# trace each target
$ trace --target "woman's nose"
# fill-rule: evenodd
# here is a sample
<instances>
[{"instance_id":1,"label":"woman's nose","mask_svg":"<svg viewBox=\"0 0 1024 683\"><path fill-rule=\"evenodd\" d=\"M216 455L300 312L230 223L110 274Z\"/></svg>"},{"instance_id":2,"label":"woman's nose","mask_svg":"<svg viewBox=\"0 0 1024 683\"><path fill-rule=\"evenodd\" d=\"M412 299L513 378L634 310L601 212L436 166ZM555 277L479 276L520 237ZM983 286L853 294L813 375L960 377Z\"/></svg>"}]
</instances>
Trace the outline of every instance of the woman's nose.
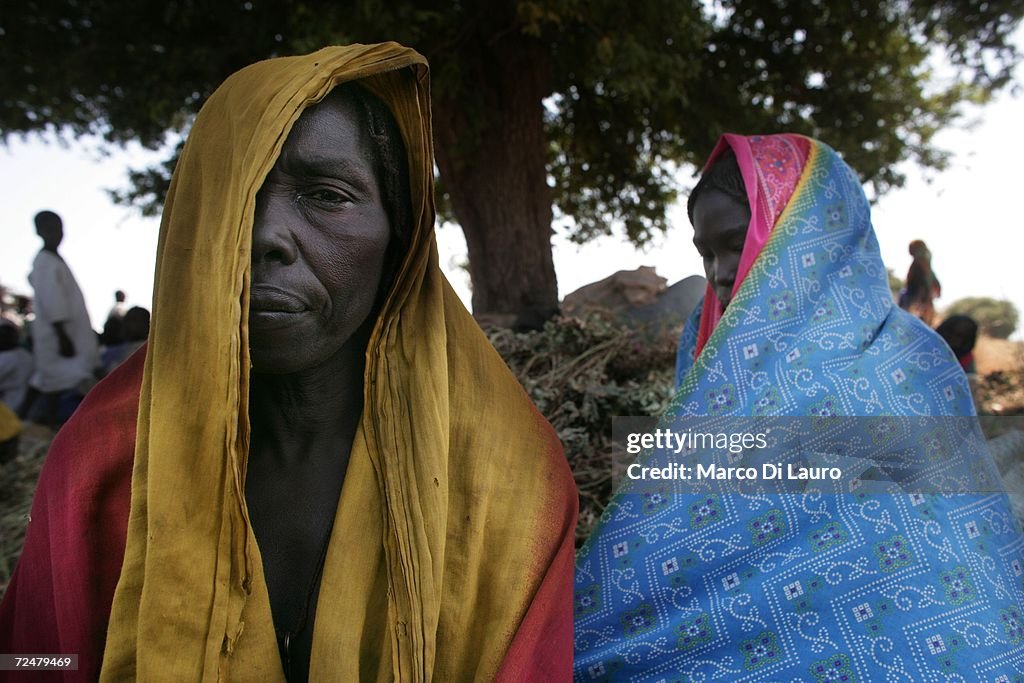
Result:
<instances>
[{"instance_id":1,"label":"woman's nose","mask_svg":"<svg viewBox=\"0 0 1024 683\"><path fill-rule=\"evenodd\" d=\"M716 258L714 269L714 282L720 286L730 286L734 283L738 267L738 258L729 255L725 257Z\"/></svg>"},{"instance_id":2,"label":"woman's nose","mask_svg":"<svg viewBox=\"0 0 1024 683\"><path fill-rule=\"evenodd\" d=\"M289 226L289 222L296 219L292 214L290 202L285 198L262 189L257 197L252 238L252 259L254 263L277 262L287 265L295 262L298 252L294 236Z\"/></svg>"}]
</instances>

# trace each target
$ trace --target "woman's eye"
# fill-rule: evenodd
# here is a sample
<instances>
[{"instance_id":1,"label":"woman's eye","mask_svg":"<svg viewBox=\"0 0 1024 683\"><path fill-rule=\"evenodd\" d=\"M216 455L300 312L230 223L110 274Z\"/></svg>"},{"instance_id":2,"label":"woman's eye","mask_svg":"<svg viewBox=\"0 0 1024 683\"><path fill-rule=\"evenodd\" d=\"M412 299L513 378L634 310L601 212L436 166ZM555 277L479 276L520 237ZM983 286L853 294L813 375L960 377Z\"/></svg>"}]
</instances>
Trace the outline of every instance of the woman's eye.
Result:
<instances>
[{"instance_id":1,"label":"woman's eye","mask_svg":"<svg viewBox=\"0 0 1024 683\"><path fill-rule=\"evenodd\" d=\"M324 189L316 191L312 194L313 198L319 201L330 202L339 202L344 200L344 197L338 193L331 190Z\"/></svg>"},{"instance_id":2,"label":"woman's eye","mask_svg":"<svg viewBox=\"0 0 1024 683\"><path fill-rule=\"evenodd\" d=\"M300 199L305 199L313 201L319 204L333 206L342 204L350 201L347 196L335 190L328 188L318 188L301 193Z\"/></svg>"}]
</instances>

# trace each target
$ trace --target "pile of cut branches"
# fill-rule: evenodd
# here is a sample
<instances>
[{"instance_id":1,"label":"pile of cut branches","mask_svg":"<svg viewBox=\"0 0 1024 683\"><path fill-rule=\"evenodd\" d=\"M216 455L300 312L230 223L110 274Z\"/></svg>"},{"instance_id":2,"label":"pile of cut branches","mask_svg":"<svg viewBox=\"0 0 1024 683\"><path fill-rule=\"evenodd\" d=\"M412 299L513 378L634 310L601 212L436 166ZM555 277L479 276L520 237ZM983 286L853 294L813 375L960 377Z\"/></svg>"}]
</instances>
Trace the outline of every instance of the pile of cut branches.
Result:
<instances>
[{"instance_id":1,"label":"pile of cut branches","mask_svg":"<svg viewBox=\"0 0 1024 683\"><path fill-rule=\"evenodd\" d=\"M561 439L580 492L580 520L577 529L577 545L591 532L613 493L612 417L660 415L672 395L677 334L652 335L643 329L625 327L596 315L585 319L555 318L540 331L516 332L506 329L487 330L490 340L516 375L540 411L553 425Z\"/></svg>"}]
</instances>

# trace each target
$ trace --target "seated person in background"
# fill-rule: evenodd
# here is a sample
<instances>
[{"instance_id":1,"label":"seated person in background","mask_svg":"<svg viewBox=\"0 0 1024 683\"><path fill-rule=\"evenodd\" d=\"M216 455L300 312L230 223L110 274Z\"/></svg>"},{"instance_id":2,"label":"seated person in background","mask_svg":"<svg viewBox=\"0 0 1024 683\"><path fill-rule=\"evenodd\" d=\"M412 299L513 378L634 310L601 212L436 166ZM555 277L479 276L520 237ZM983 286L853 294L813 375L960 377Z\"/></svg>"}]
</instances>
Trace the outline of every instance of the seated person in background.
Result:
<instances>
[{"instance_id":1,"label":"seated person in background","mask_svg":"<svg viewBox=\"0 0 1024 683\"><path fill-rule=\"evenodd\" d=\"M22 557L0 609L0 652L77 652L82 679L199 681L564 680L571 670L571 587L577 495L560 443L460 302L438 267L434 237L433 166L427 65L415 51L389 44L335 48L257 63L231 76L202 106L177 165L161 223L150 342L99 384L54 442L40 479Z\"/></svg>"},{"instance_id":2,"label":"seated person in background","mask_svg":"<svg viewBox=\"0 0 1024 683\"><path fill-rule=\"evenodd\" d=\"M993 494L999 478L987 453L976 459L956 450L953 429L977 427L966 378L941 341L921 321L894 306L864 195L856 174L827 145L798 135L725 136L719 143L688 203L696 247L703 257L709 285L702 305L685 328L680 363L685 372L664 420L706 416L726 432L742 418L809 417L807 443L816 448L836 425L863 425L857 441L841 441L820 452L844 464L872 462L863 457L896 430L926 457L909 490L896 488L906 471L848 480L849 488L771 489L753 496L715 488L710 495L671 481L642 495L628 485L619 490L576 559L576 680L874 681L997 680L1017 670L1024 652L1024 594L1020 591L1024 546L1005 495ZM921 494L912 487L956 472L954 465L992 486L961 495L940 488ZM858 420L820 420L845 415Z\"/></svg>"},{"instance_id":3,"label":"seated person in background","mask_svg":"<svg viewBox=\"0 0 1024 683\"><path fill-rule=\"evenodd\" d=\"M977 339L978 331L978 323L972 318L965 315L954 315L946 318L935 330L947 343L966 373L971 374L976 372L975 368L973 352Z\"/></svg>"},{"instance_id":4,"label":"seated person in background","mask_svg":"<svg viewBox=\"0 0 1024 683\"><path fill-rule=\"evenodd\" d=\"M101 346L101 358L104 349L107 349L120 343L123 338L122 325L123 321L121 317L111 317L106 320L103 329L98 338Z\"/></svg>"},{"instance_id":5,"label":"seated person in background","mask_svg":"<svg viewBox=\"0 0 1024 683\"><path fill-rule=\"evenodd\" d=\"M15 412L23 403L28 387L28 383L33 371L33 362L32 355L20 345L20 332L17 326L11 321L0 319L0 465L17 456L18 440L22 425Z\"/></svg>"},{"instance_id":6,"label":"seated person in background","mask_svg":"<svg viewBox=\"0 0 1024 683\"><path fill-rule=\"evenodd\" d=\"M101 376L108 374L130 356L144 344L149 334L150 320L150 314L148 310L142 307L135 306L128 310L118 321L120 340L104 349L101 355Z\"/></svg>"},{"instance_id":7,"label":"seated person in background","mask_svg":"<svg viewBox=\"0 0 1024 683\"><path fill-rule=\"evenodd\" d=\"M17 411L24 401L33 369L33 361L32 356L20 343L20 331L15 324L7 320L0 320L0 403L4 403L11 411Z\"/></svg>"}]
</instances>

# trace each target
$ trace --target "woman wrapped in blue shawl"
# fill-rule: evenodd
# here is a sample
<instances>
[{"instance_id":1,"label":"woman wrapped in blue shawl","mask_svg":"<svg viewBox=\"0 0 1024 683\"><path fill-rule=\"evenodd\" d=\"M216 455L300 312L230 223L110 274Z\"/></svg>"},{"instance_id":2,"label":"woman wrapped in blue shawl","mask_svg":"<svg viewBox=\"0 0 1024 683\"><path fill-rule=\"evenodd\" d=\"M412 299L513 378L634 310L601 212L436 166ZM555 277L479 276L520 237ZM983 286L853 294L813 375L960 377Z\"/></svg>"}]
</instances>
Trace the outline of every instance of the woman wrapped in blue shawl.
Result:
<instances>
[{"instance_id":1,"label":"woman wrapped in blue shawl","mask_svg":"<svg viewBox=\"0 0 1024 683\"><path fill-rule=\"evenodd\" d=\"M742 137L726 134L715 149L688 206L708 279L707 296L683 332L677 366L677 393L662 423L699 416L723 420L786 416L822 420L858 418L846 427L866 434L844 438L842 449L855 455L897 433L886 446L917 459L917 469L889 470L866 457L845 460L873 465L829 491L827 484L798 493L781 489L751 495L715 489L705 493L672 481L644 487L627 480L603 514L601 524L577 557L575 593L575 676L577 681L1019 681L1024 677L1024 544L978 432L966 377L942 340L918 320L894 306L861 185L852 170L827 145L796 135ZM663 455L648 452L639 461L653 463Z\"/></svg>"}]
</instances>

